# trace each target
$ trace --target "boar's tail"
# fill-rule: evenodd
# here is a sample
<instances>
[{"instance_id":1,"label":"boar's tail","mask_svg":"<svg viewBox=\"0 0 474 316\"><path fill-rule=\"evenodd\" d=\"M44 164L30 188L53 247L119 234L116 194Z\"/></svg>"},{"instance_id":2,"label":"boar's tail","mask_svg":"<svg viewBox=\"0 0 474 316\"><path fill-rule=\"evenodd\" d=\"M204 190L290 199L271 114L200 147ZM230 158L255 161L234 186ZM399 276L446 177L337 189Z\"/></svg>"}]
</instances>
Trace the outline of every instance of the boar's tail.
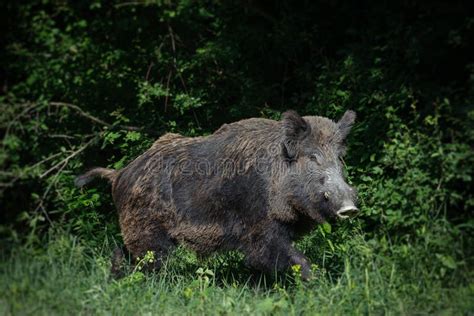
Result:
<instances>
[{"instance_id":1,"label":"boar's tail","mask_svg":"<svg viewBox=\"0 0 474 316\"><path fill-rule=\"evenodd\" d=\"M107 179L109 182L113 182L115 180L117 172L116 171L112 169L102 168L98 167L90 170L84 174L77 177L76 178L74 182L76 186L80 188L84 186L90 182L95 178L98 177Z\"/></svg>"}]
</instances>

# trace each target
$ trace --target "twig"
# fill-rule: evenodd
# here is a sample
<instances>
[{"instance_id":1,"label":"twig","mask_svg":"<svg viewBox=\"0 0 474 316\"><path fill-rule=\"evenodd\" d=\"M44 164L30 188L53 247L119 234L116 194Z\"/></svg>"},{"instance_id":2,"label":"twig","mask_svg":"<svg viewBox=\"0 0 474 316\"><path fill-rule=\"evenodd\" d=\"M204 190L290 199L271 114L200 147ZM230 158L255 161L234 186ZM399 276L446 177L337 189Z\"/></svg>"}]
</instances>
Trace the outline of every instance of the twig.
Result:
<instances>
[{"instance_id":1,"label":"twig","mask_svg":"<svg viewBox=\"0 0 474 316\"><path fill-rule=\"evenodd\" d=\"M145 81L148 81L150 73L151 70L154 65L154 64L155 63L151 62L148 67L145 79Z\"/></svg>"},{"instance_id":2,"label":"twig","mask_svg":"<svg viewBox=\"0 0 474 316\"><path fill-rule=\"evenodd\" d=\"M13 172L7 171L4 171L0 170L0 176L12 176L17 175Z\"/></svg>"},{"instance_id":3,"label":"twig","mask_svg":"<svg viewBox=\"0 0 474 316\"><path fill-rule=\"evenodd\" d=\"M174 62L176 65L176 47L175 42L174 33L172 29L170 24L168 23L167 25L171 41L173 54L174 56Z\"/></svg>"},{"instance_id":4,"label":"twig","mask_svg":"<svg viewBox=\"0 0 474 316\"><path fill-rule=\"evenodd\" d=\"M66 167L67 163L66 161L56 173L53 179L43 194L37 206L33 212L37 212L40 208L51 226L52 222L47 212L44 207L44 201L52 187L57 181L62 170Z\"/></svg>"},{"instance_id":5,"label":"twig","mask_svg":"<svg viewBox=\"0 0 474 316\"><path fill-rule=\"evenodd\" d=\"M166 86L165 104L164 110L166 113L169 97L169 88L172 72L172 70L170 70L168 74Z\"/></svg>"},{"instance_id":6,"label":"twig","mask_svg":"<svg viewBox=\"0 0 474 316\"><path fill-rule=\"evenodd\" d=\"M15 182L21 179L22 175L20 172L20 174L13 172L1 171L0 169L0 176L11 177L12 177L10 181L5 183L0 183L0 188L5 188L13 186ZM62 154L64 152L58 152L30 166L26 166L24 172L26 172L34 168L39 165L48 161Z\"/></svg>"},{"instance_id":7,"label":"twig","mask_svg":"<svg viewBox=\"0 0 474 316\"><path fill-rule=\"evenodd\" d=\"M175 39L174 32L170 24L169 23L167 24L171 42L173 54L173 64L176 71L184 89L187 95L188 93L189 95L187 87L185 83L184 79L181 74L177 67L177 57ZM200 124L194 109L192 108L191 108L194 118L199 128L200 128Z\"/></svg>"},{"instance_id":8,"label":"twig","mask_svg":"<svg viewBox=\"0 0 474 316\"><path fill-rule=\"evenodd\" d=\"M181 74L178 69L177 64L177 57L175 39L174 32L169 23L168 25L168 29L171 41L173 56L173 65L179 77L184 89L187 94L188 92L188 90L183 78Z\"/></svg>"},{"instance_id":9,"label":"twig","mask_svg":"<svg viewBox=\"0 0 474 316\"><path fill-rule=\"evenodd\" d=\"M46 135L51 138L55 138L72 139L76 139L76 137L68 135L62 134L53 134L49 135Z\"/></svg>"},{"instance_id":10,"label":"twig","mask_svg":"<svg viewBox=\"0 0 474 316\"><path fill-rule=\"evenodd\" d=\"M59 152L54 154L50 156L49 156L46 158L26 168L28 169L32 169L39 165L48 161L55 158L56 157L62 154L64 152Z\"/></svg>"},{"instance_id":11,"label":"twig","mask_svg":"<svg viewBox=\"0 0 474 316\"><path fill-rule=\"evenodd\" d=\"M66 107L74 110L80 115L98 124L103 125L108 127L112 127L113 125L102 120L96 117L95 117L81 109L79 106L73 104L62 102L52 102L48 103L52 106L59 107Z\"/></svg>"},{"instance_id":12,"label":"twig","mask_svg":"<svg viewBox=\"0 0 474 316\"><path fill-rule=\"evenodd\" d=\"M137 2L125 2L117 4L114 5L115 8L119 8L123 7L139 5L148 5L149 3L145 1L141 2L135 1Z\"/></svg>"},{"instance_id":13,"label":"twig","mask_svg":"<svg viewBox=\"0 0 474 316\"><path fill-rule=\"evenodd\" d=\"M258 14L265 19L275 25L278 23L277 19L265 11L255 3L252 2L254 1L246 1L247 6L256 13Z\"/></svg>"},{"instance_id":14,"label":"twig","mask_svg":"<svg viewBox=\"0 0 474 316\"><path fill-rule=\"evenodd\" d=\"M43 178L56 169L61 166L67 165L68 161L73 158L86 149L97 137L93 137L86 143L78 149L62 160L58 163L54 165L49 169L42 174L41 173L40 178Z\"/></svg>"},{"instance_id":15,"label":"twig","mask_svg":"<svg viewBox=\"0 0 474 316\"><path fill-rule=\"evenodd\" d=\"M31 104L30 103L26 103L25 105L25 109L19 114L12 119L8 124L6 128L5 133L3 137L5 140L8 135L12 126L16 121L22 117L32 109L37 106L36 105L35 103ZM3 143L2 141L2 147L6 146L5 145L4 141Z\"/></svg>"},{"instance_id":16,"label":"twig","mask_svg":"<svg viewBox=\"0 0 474 316\"><path fill-rule=\"evenodd\" d=\"M48 103L52 106L59 107L66 107L71 109L75 111L80 115L84 117L97 124L105 126L111 128L117 127L118 128L129 131L140 131L144 130L140 127L124 125L114 125L106 122L88 113L76 105L74 104L62 102L52 102Z\"/></svg>"},{"instance_id":17,"label":"twig","mask_svg":"<svg viewBox=\"0 0 474 316\"><path fill-rule=\"evenodd\" d=\"M46 189L41 198L37 206L34 211L35 213L40 209L49 223L52 224L52 222L44 206L44 202L51 189L56 183L58 180L59 176L64 169L67 165L70 159L76 156L86 149L90 145L91 145L93 141L97 139L98 136L93 137L86 143L78 149L74 151L68 156L42 174L40 177L41 179L56 169L58 169L51 182Z\"/></svg>"},{"instance_id":18,"label":"twig","mask_svg":"<svg viewBox=\"0 0 474 316\"><path fill-rule=\"evenodd\" d=\"M285 64L284 70L283 77L281 81L281 104L282 108L284 106L285 92L285 85L287 81L288 63L287 61Z\"/></svg>"}]
</instances>

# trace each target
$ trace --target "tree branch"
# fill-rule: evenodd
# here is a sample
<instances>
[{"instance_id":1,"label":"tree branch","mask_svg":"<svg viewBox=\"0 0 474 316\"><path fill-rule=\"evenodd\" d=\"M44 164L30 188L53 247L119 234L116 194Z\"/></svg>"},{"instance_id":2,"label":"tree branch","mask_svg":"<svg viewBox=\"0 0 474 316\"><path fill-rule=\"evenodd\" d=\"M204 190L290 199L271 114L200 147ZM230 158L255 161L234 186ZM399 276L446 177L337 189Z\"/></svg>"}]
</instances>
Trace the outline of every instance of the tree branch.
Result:
<instances>
[{"instance_id":1,"label":"tree branch","mask_svg":"<svg viewBox=\"0 0 474 316\"><path fill-rule=\"evenodd\" d=\"M160 134L154 131L146 130L143 128L134 126L124 125L114 125L104 121L100 119L81 109L79 106L72 104L64 102L50 102L49 105L56 107L65 107L69 108L73 110L81 116L99 125L105 126L111 129L118 129L130 131L135 131L144 132L154 136L156 136Z\"/></svg>"},{"instance_id":2,"label":"tree branch","mask_svg":"<svg viewBox=\"0 0 474 316\"><path fill-rule=\"evenodd\" d=\"M92 138L78 149L74 151L68 156L53 166L42 174L41 173L40 178L43 178L56 169L60 167L66 166L70 159L74 158L76 156L86 149L89 145L91 145L93 141L97 139L97 137L92 137Z\"/></svg>"}]
</instances>

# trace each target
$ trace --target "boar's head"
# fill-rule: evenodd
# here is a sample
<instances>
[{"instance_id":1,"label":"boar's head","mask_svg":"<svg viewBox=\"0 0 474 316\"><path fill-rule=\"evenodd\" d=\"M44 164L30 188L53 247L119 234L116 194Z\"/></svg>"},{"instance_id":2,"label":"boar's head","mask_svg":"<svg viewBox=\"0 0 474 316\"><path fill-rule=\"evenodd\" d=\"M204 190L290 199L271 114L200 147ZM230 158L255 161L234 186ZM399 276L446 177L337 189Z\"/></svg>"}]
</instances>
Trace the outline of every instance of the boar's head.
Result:
<instances>
[{"instance_id":1,"label":"boar's head","mask_svg":"<svg viewBox=\"0 0 474 316\"><path fill-rule=\"evenodd\" d=\"M342 158L345 152L345 140L355 120L355 112L347 110L338 123L323 117L302 117L292 110L283 114L282 125L284 129L285 139L282 146L282 154L287 162L285 172L282 176L284 191L289 206L318 222L322 222L331 218L339 218L344 219L355 215L358 211L356 204L356 190L347 183L344 176L344 169Z\"/></svg>"}]
</instances>

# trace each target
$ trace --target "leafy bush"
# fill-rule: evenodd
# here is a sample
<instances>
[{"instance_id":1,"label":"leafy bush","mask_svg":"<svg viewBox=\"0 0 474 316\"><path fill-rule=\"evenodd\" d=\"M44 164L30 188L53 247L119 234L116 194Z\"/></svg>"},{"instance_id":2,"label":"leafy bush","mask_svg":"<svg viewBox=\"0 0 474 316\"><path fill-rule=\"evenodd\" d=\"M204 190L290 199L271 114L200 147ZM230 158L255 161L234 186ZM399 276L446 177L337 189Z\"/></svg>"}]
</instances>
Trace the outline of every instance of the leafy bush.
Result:
<instances>
[{"instance_id":1,"label":"leafy bush","mask_svg":"<svg viewBox=\"0 0 474 316\"><path fill-rule=\"evenodd\" d=\"M424 298L418 310L435 311L450 300L437 300L436 295L456 296L457 291L472 296L473 235L474 101L473 19L463 3L341 3L336 1L282 2L158 1L128 2L94 1L69 3L47 0L3 3L2 18L6 30L0 38L5 48L0 52L3 86L0 101L0 129L3 134L0 155L1 236L8 262L3 267L15 275L12 264L23 260L24 253L13 248L36 249L41 258L37 264L28 261L15 271L29 275L27 264L34 270L48 264L46 257L57 256L59 273L85 273L84 266L102 279L104 255L95 253L68 272L64 261L68 251L78 250L70 245L60 254L51 254L60 240L76 237L83 250L100 248L107 239L120 240L114 208L106 184L81 191L73 186L73 177L91 166L105 166L120 169L150 146L155 139L167 131L193 136L210 134L222 124L249 117L279 118L281 112L291 107L304 115L321 115L336 119L349 107L358 113L358 122L350 137L346 161L349 180L358 188L362 215L353 221L332 226L326 223L297 244L317 264L322 281L316 288L329 296L310 297L332 305L331 295L363 312L382 311L388 304L401 313L418 304L413 298L404 307L399 295L408 300L410 294ZM237 302L235 291L228 295L215 288L217 280L250 275L236 253L211 259L219 267L193 276L197 283L174 283L178 288L165 287L168 294L183 291L190 306L202 304L192 299L206 287L223 305L245 312L247 304ZM287 311L304 299L294 293L305 287L296 287L249 304L263 312ZM200 264L186 251L183 260L174 262L176 269L197 269ZM117 283L104 291L93 289L99 298L115 297L126 285ZM20 288L1 289L12 299L31 286L23 280L11 283ZM57 278L55 273L31 280L34 290L45 289L41 284ZM157 285L145 276L127 280L131 288L143 281L147 287ZM362 284L375 285L382 293L352 287L353 278ZM366 296L368 305L359 305L354 299ZM330 312L346 312L341 302L340 309L321 309ZM130 290L131 297L140 292Z\"/></svg>"}]
</instances>

